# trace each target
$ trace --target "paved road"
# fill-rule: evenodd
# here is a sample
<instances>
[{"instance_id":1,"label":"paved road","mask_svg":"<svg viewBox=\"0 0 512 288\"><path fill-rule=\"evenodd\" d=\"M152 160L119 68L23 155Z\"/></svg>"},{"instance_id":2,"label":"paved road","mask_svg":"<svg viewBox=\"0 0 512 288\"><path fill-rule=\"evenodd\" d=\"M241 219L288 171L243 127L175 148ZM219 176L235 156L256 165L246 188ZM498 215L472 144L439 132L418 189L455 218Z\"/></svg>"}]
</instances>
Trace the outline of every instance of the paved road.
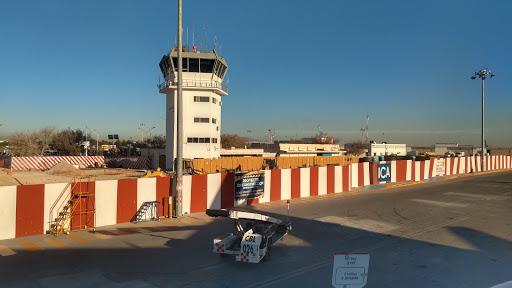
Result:
<instances>
[{"instance_id":1,"label":"paved road","mask_svg":"<svg viewBox=\"0 0 512 288\"><path fill-rule=\"evenodd\" d=\"M119 225L103 228L95 234L84 231L57 237L43 235L0 241L0 287L275 287L331 287L332 267L332 254L342 252L370 252L370 267L367 287L489 287L512 279L512 171L450 178L413 185L409 183L388 188L360 188L347 193L315 197L292 201L290 214L293 226L291 234L273 248L271 259L257 264L237 263L234 259L220 257L212 252L212 238L232 229L232 221L228 219L209 218L203 214L194 214L184 219L138 224ZM275 216L286 217L286 202L274 202L246 208L250 210L264 211Z\"/></svg>"}]
</instances>

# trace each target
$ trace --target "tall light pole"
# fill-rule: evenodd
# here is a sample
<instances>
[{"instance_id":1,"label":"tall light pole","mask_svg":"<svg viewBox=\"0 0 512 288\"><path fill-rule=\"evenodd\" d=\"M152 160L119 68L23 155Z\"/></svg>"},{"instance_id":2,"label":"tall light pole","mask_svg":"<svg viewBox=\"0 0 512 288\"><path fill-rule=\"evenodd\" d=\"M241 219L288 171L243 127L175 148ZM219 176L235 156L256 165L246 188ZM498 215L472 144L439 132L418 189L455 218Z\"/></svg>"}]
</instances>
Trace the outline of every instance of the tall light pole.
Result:
<instances>
[{"instance_id":1,"label":"tall light pole","mask_svg":"<svg viewBox=\"0 0 512 288\"><path fill-rule=\"evenodd\" d=\"M147 134L145 134L146 136L146 141L148 141L148 136L147 136L150 131L156 128L157 127L152 127L152 128L144 132Z\"/></svg>"},{"instance_id":2,"label":"tall light pole","mask_svg":"<svg viewBox=\"0 0 512 288\"><path fill-rule=\"evenodd\" d=\"M495 76L487 67L486 69L475 72L471 79L474 80L477 78L481 78L482 80L482 141L481 162L481 170L485 172L485 156L486 152L485 145L485 140L484 119L484 82L488 75L492 78Z\"/></svg>"},{"instance_id":3,"label":"tall light pole","mask_svg":"<svg viewBox=\"0 0 512 288\"><path fill-rule=\"evenodd\" d=\"M182 60L183 62L182 55L182 0L178 0L178 47L177 51L178 61L178 74L177 97L177 126L176 167L176 189L175 187L176 195L176 217L182 217L182 190L183 168L183 135L184 137L183 128L183 97Z\"/></svg>"}]
</instances>

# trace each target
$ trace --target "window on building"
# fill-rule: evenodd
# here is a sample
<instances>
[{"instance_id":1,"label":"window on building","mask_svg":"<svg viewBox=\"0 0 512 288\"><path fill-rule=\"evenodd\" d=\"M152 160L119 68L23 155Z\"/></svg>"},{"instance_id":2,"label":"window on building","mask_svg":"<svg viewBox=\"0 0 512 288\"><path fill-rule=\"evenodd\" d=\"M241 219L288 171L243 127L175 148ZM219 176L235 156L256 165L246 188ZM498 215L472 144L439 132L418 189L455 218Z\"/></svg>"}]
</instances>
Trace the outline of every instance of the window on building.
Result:
<instances>
[{"instance_id":1,"label":"window on building","mask_svg":"<svg viewBox=\"0 0 512 288\"><path fill-rule=\"evenodd\" d=\"M199 72L199 59L191 58L189 60L189 72Z\"/></svg>"},{"instance_id":2,"label":"window on building","mask_svg":"<svg viewBox=\"0 0 512 288\"><path fill-rule=\"evenodd\" d=\"M215 118L212 118L212 124L216 124L217 122Z\"/></svg>"},{"instance_id":3,"label":"window on building","mask_svg":"<svg viewBox=\"0 0 512 288\"><path fill-rule=\"evenodd\" d=\"M214 97L212 97L212 103L215 104L217 103L217 99Z\"/></svg>"},{"instance_id":4,"label":"window on building","mask_svg":"<svg viewBox=\"0 0 512 288\"><path fill-rule=\"evenodd\" d=\"M206 96L194 96L194 102L210 102L210 97Z\"/></svg>"},{"instance_id":5,"label":"window on building","mask_svg":"<svg viewBox=\"0 0 512 288\"><path fill-rule=\"evenodd\" d=\"M195 137L191 137L187 138L187 143L199 143L199 138Z\"/></svg>"},{"instance_id":6,"label":"window on building","mask_svg":"<svg viewBox=\"0 0 512 288\"><path fill-rule=\"evenodd\" d=\"M213 69L214 60L210 59L201 59L200 62L200 72L203 73L212 73Z\"/></svg>"},{"instance_id":7,"label":"window on building","mask_svg":"<svg viewBox=\"0 0 512 288\"><path fill-rule=\"evenodd\" d=\"M204 138L204 143L210 143L210 138Z\"/></svg>"},{"instance_id":8,"label":"window on building","mask_svg":"<svg viewBox=\"0 0 512 288\"><path fill-rule=\"evenodd\" d=\"M217 138L211 138L212 142L213 143L217 143Z\"/></svg>"},{"instance_id":9,"label":"window on building","mask_svg":"<svg viewBox=\"0 0 512 288\"><path fill-rule=\"evenodd\" d=\"M194 120L195 123L209 123L209 118L205 118L195 117Z\"/></svg>"}]
</instances>

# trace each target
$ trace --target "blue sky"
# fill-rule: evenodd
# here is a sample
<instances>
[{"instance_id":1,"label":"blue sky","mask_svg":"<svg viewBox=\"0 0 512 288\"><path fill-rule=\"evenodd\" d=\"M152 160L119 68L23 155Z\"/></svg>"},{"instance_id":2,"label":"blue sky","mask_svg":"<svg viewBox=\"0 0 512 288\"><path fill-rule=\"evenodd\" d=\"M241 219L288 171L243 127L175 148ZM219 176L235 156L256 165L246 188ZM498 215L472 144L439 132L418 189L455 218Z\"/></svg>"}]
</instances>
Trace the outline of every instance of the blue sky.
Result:
<instances>
[{"instance_id":1,"label":"blue sky","mask_svg":"<svg viewBox=\"0 0 512 288\"><path fill-rule=\"evenodd\" d=\"M481 135L481 81L469 79L475 71L489 67L497 76L486 81L486 136L489 146L512 146L511 122L512 93L512 22L510 1L290 1L219 1L183 0L184 42L192 43L192 33L204 45L204 25L208 30L208 48L213 47L213 37L217 36L220 53L228 62L229 94L223 98L222 131L263 140L268 136L268 129L275 129L278 139L313 136L319 129L345 142L361 138L360 129L365 126L366 113L370 114L369 133L372 140L418 145L439 142L457 142L461 144L479 144ZM116 132L123 139L140 139L140 123L153 128L151 135L165 133L165 99L156 86L160 78L159 59L176 43L177 1L21 1L1 0L0 5L0 121L0 140L17 131L35 130L48 125L56 125L59 129L88 127L99 132L101 139Z\"/></svg>"}]
</instances>

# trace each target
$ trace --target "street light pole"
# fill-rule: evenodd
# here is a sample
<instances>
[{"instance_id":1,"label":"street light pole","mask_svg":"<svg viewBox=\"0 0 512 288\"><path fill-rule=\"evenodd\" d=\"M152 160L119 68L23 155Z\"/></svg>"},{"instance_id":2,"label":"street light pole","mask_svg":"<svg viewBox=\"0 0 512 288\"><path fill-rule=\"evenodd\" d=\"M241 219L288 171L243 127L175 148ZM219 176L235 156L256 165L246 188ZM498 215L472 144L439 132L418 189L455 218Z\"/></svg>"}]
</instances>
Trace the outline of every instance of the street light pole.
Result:
<instances>
[{"instance_id":1,"label":"street light pole","mask_svg":"<svg viewBox=\"0 0 512 288\"><path fill-rule=\"evenodd\" d=\"M484 113L484 81L487 77L488 74L492 79L495 75L487 68L486 69L475 72L473 76L470 78L473 80L477 78L481 78L482 80L482 140L481 161L481 171L485 171L485 157L486 153L485 144L485 129L484 122L485 124Z\"/></svg>"},{"instance_id":2,"label":"street light pole","mask_svg":"<svg viewBox=\"0 0 512 288\"><path fill-rule=\"evenodd\" d=\"M178 0L178 47L177 51L178 61L178 74L177 97L177 131L176 162L176 217L182 217L182 190L183 168L183 135L184 137L183 128L183 97L182 60L183 62L182 55L182 0Z\"/></svg>"}]
</instances>

